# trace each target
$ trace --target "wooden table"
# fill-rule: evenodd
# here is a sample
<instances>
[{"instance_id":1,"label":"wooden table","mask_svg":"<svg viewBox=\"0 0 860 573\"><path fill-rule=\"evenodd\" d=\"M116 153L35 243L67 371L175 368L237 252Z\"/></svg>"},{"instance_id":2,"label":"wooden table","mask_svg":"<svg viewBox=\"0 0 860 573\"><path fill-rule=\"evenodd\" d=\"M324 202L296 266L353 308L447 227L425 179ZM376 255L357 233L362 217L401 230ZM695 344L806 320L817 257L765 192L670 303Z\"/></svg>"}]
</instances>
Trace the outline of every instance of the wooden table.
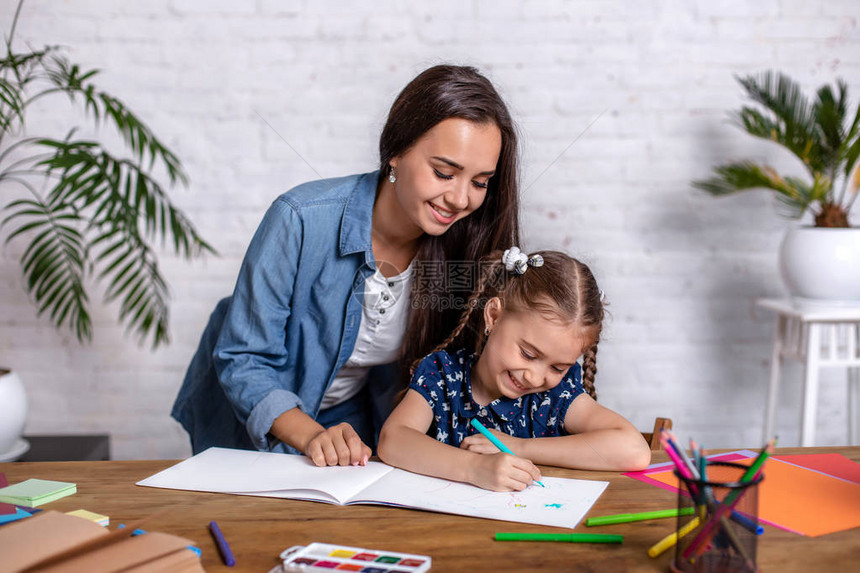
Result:
<instances>
[{"instance_id":1,"label":"wooden table","mask_svg":"<svg viewBox=\"0 0 860 573\"><path fill-rule=\"evenodd\" d=\"M493 542L493 534L500 531L564 532L569 530L378 506L341 506L293 500L180 491L138 487L134 483L175 463L169 460L141 461L5 463L0 468L11 484L30 477L76 482L78 494L47 504L44 508L66 511L83 508L110 516L112 530L118 523L130 523L164 508L169 511L150 520L144 529L175 534L192 540L203 550L203 564L207 571L243 571L266 572L278 564L277 555L285 548L315 541L430 555L433 560L433 571L549 571L586 572L667 571L672 551L650 560L646 549L674 529L674 520L666 519L595 528L577 527L576 532L623 533L623 545L602 545L555 543ZM854 529L812 539L767 526L759 539L758 562L762 572L856 571L860 547L860 530ZM543 467L546 476L607 480L612 482L588 515L601 515L669 508L676 504L675 494L612 472L577 471ZM217 520L236 555L236 567L224 567L206 527L210 520ZM782 448L777 454L837 452L860 462L860 447L831 448ZM654 462L667 461L664 453L655 451Z\"/></svg>"}]
</instances>

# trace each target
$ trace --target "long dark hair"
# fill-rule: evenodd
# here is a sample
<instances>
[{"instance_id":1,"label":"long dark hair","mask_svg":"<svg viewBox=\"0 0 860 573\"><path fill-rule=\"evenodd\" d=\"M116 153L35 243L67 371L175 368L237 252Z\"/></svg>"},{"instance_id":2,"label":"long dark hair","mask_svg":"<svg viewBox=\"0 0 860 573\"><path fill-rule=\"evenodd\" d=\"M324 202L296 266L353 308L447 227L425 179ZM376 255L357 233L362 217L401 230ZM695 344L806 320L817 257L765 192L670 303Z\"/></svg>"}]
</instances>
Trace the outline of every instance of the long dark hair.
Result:
<instances>
[{"instance_id":1,"label":"long dark hair","mask_svg":"<svg viewBox=\"0 0 860 573\"><path fill-rule=\"evenodd\" d=\"M583 386L587 393L596 399L594 380L596 373L596 357L604 316L603 298L593 274L587 265L559 251L538 251L529 256L539 255L543 261L543 265L536 267L529 266L523 275L507 271L502 261L502 251L496 251L488 255L481 266L482 272L477 285L457 325L446 339L436 346L433 351L442 350L450 346L460 348L473 348L479 354L485 342L483 309L490 298L499 297L504 310L536 312L560 319L576 328L588 330L592 343L583 354ZM467 340L475 340L474 345L468 345Z\"/></svg>"},{"instance_id":2,"label":"long dark hair","mask_svg":"<svg viewBox=\"0 0 860 573\"><path fill-rule=\"evenodd\" d=\"M495 173L488 183L488 189L483 204L469 216L456 222L443 235L423 237L415 259L412 298L413 304L403 348L403 385L407 382L408 366L416 359L425 355L449 334L456 324L474 283L477 261L493 250L506 248L519 242L518 149L516 129L504 102L490 81L475 68L466 66L438 65L423 71L404 88L393 103L380 138L380 177L388 176L390 160L405 153L428 131L445 119L460 118L481 124L494 123L501 132L501 150ZM457 277L461 281L468 276L473 277L469 287L459 294L448 285L443 277ZM443 281L436 275L442 269Z\"/></svg>"}]
</instances>

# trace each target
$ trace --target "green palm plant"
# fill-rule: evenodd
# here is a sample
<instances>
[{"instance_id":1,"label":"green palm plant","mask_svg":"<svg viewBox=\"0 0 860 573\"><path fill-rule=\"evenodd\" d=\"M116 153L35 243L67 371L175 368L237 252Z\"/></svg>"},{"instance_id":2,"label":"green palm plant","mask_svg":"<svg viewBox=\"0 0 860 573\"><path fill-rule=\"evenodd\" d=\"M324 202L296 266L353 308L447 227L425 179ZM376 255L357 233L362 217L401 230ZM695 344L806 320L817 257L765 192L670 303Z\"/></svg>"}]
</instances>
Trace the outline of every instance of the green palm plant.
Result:
<instances>
[{"instance_id":1,"label":"green palm plant","mask_svg":"<svg viewBox=\"0 0 860 573\"><path fill-rule=\"evenodd\" d=\"M20 258L27 291L32 295L39 315L47 312L56 328L68 326L82 343L91 339L93 327L89 309L88 288L91 282L106 282L105 302L119 300L119 321L142 342L151 336L153 347L169 342L169 293L151 243L170 244L175 253L189 259L214 250L201 238L188 218L173 205L152 172L160 168L172 185L189 183L179 160L125 104L92 84L98 70L83 70L65 57L59 47L47 46L40 50L17 52L11 46L23 0L18 5L6 44L6 56L0 62L0 189L23 188L26 197L0 202L0 210L7 212L0 225L10 230L5 242L15 239L30 241ZM111 124L121 136L130 157L115 156L101 142L77 138L74 128L62 139L26 136L25 115L32 104L47 97L63 95L80 107L97 125Z\"/></svg>"},{"instance_id":2,"label":"green palm plant","mask_svg":"<svg viewBox=\"0 0 860 573\"><path fill-rule=\"evenodd\" d=\"M847 87L844 81L838 79L834 88L826 84L819 88L813 101L804 95L796 82L781 73L771 71L738 79L747 96L760 107L745 106L733 115L734 122L751 135L776 142L798 157L807 171L809 178L781 176L774 168L751 161L737 161L714 168L714 175L708 179L692 182L695 187L718 197L746 190L763 188L775 191L789 217L800 218L808 209L812 212L816 227L850 227L848 216L858 194L860 175L855 169L860 153L860 104L854 113L849 113Z\"/></svg>"}]
</instances>

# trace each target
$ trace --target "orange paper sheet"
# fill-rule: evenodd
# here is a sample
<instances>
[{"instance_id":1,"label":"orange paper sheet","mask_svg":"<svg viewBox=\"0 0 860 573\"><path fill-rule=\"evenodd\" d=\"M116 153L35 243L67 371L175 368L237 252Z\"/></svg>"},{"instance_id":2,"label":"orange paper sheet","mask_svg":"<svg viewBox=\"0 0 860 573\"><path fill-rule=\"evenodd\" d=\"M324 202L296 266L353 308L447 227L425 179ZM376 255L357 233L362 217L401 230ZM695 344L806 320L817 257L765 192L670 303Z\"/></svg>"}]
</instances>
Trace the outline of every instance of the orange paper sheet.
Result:
<instances>
[{"instance_id":1,"label":"orange paper sheet","mask_svg":"<svg viewBox=\"0 0 860 573\"><path fill-rule=\"evenodd\" d=\"M764 478L759 487L759 519L808 536L815 537L860 526L860 484L850 482L771 458L764 466ZM648 473L648 477L678 489L679 484L671 469L663 472ZM748 466L752 460L748 459L735 462ZM708 476L713 480L717 476Z\"/></svg>"}]
</instances>

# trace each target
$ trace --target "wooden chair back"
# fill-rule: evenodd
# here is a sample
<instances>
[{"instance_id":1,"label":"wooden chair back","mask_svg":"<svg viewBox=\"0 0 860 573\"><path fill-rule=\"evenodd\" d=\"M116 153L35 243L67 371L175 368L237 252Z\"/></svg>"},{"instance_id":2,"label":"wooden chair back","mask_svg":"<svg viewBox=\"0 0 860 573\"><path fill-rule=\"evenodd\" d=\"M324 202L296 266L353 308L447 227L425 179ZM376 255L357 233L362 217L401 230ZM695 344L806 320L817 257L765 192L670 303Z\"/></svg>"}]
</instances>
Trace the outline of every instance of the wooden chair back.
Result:
<instances>
[{"instance_id":1,"label":"wooden chair back","mask_svg":"<svg viewBox=\"0 0 860 573\"><path fill-rule=\"evenodd\" d=\"M668 430L672 429L672 420L668 418L657 417L652 432L643 432L642 435L649 444L652 451L663 450L660 440L660 431L663 429Z\"/></svg>"}]
</instances>

